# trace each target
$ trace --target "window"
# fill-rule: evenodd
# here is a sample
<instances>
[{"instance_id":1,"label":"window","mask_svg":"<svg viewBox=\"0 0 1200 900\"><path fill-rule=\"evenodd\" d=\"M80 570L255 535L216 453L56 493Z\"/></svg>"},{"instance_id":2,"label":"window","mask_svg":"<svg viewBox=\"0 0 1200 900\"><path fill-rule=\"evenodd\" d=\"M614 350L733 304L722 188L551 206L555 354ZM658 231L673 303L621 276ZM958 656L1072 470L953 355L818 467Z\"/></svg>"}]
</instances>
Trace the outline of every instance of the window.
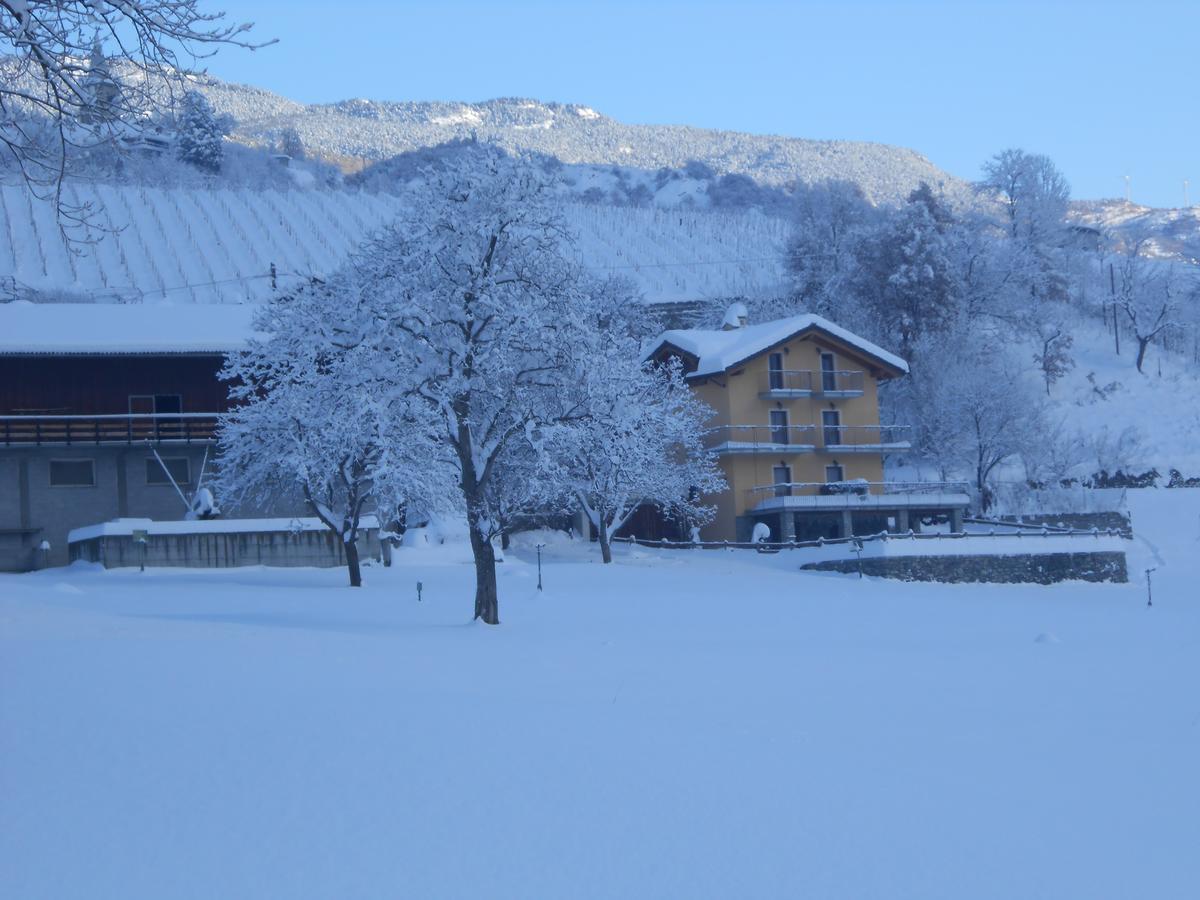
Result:
<instances>
[{"instance_id":1,"label":"window","mask_svg":"<svg viewBox=\"0 0 1200 900\"><path fill-rule=\"evenodd\" d=\"M182 397L178 394L158 394L154 395L129 395L129 411L131 415L147 417L134 425L139 436L157 439L169 439L182 437L182 421L173 416L182 412Z\"/></svg>"},{"instance_id":2,"label":"window","mask_svg":"<svg viewBox=\"0 0 1200 900\"><path fill-rule=\"evenodd\" d=\"M74 487L94 487L96 483L95 474L95 461L91 459L66 459L64 460L51 460L49 464L49 480L51 486Z\"/></svg>"},{"instance_id":3,"label":"window","mask_svg":"<svg viewBox=\"0 0 1200 900\"><path fill-rule=\"evenodd\" d=\"M791 466L783 465L773 467L773 480L775 497L785 497L791 495Z\"/></svg>"},{"instance_id":4,"label":"window","mask_svg":"<svg viewBox=\"0 0 1200 900\"><path fill-rule=\"evenodd\" d=\"M162 414L178 413L182 411L182 399L180 394L163 395L129 395L129 413L135 415Z\"/></svg>"},{"instance_id":5,"label":"window","mask_svg":"<svg viewBox=\"0 0 1200 900\"><path fill-rule=\"evenodd\" d=\"M769 414L770 424L770 441L775 444L789 444L788 414L786 410L770 410Z\"/></svg>"},{"instance_id":6,"label":"window","mask_svg":"<svg viewBox=\"0 0 1200 900\"><path fill-rule=\"evenodd\" d=\"M842 442L842 432L840 418L840 412L837 410L822 410L823 439L825 447L840 445Z\"/></svg>"},{"instance_id":7,"label":"window","mask_svg":"<svg viewBox=\"0 0 1200 900\"><path fill-rule=\"evenodd\" d=\"M771 353L768 358L769 382L769 390L780 390L784 388L783 364L783 353Z\"/></svg>"},{"instance_id":8,"label":"window","mask_svg":"<svg viewBox=\"0 0 1200 900\"><path fill-rule=\"evenodd\" d=\"M820 356L821 364L822 386L822 391L835 391L837 388L837 373L835 369L835 359L833 354L828 352L822 352Z\"/></svg>"},{"instance_id":9,"label":"window","mask_svg":"<svg viewBox=\"0 0 1200 900\"><path fill-rule=\"evenodd\" d=\"M835 483L844 481L844 470L842 466L837 463L825 466L826 483Z\"/></svg>"},{"instance_id":10,"label":"window","mask_svg":"<svg viewBox=\"0 0 1200 900\"><path fill-rule=\"evenodd\" d=\"M150 485L170 485L172 480L179 485L185 485L190 483L190 461L187 457L177 458L163 457L161 463L154 457L146 457L146 482Z\"/></svg>"}]
</instances>

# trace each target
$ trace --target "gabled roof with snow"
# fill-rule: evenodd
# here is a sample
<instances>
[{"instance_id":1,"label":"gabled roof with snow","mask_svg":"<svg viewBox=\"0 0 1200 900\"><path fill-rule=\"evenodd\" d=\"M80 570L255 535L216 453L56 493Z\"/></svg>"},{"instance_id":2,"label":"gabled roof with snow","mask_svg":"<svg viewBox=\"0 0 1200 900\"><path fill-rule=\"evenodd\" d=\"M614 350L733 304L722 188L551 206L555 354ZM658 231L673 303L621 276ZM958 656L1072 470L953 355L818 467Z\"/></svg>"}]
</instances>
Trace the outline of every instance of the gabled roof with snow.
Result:
<instances>
[{"instance_id":1,"label":"gabled roof with snow","mask_svg":"<svg viewBox=\"0 0 1200 900\"><path fill-rule=\"evenodd\" d=\"M647 357L652 356L667 344L696 359L698 367L688 375L691 379L722 373L804 332L818 332L835 339L856 351L864 357L900 374L909 372L908 365L904 360L822 317L814 314L806 314L728 330L682 329L665 331L655 341Z\"/></svg>"},{"instance_id":2,"label":"gabled roof with snow","mask_svg":"<svg viewBox=\"0 0 1200 900\"><path fill-rule=\"evenodd\" d=\"M259 307L255 305L77 304L35 304L27 302L0 303L0 355L58 355L223 354L244 349L253 333L253 317Z\"/></svg>"}]
</instances>

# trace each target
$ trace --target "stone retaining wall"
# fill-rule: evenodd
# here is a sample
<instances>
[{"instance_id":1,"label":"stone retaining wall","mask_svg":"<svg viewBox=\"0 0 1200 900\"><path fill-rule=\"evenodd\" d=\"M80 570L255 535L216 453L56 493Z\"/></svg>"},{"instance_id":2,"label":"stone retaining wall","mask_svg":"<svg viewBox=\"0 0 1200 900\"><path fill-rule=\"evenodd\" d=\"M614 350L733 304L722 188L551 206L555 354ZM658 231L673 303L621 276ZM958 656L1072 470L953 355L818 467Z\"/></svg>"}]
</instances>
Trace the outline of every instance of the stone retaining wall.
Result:
<instances>
[{"instance_id":1,"label":"stone retaining wall","mask_svg":"<svg viewBox=\"0 0 1200 900\"><path fill-rule=\"evenodd\" d=\"M1004 555L895 556L863 558L860 570L866 575L909 581L928 581L952 583L1028 583L1051 584L1069 580L1124 583L1128 581L1125 554L1120 551L1094 551ZM858 574L859 560L847 559L804 564L801 569Z\"/></svg>"}]
</instances>

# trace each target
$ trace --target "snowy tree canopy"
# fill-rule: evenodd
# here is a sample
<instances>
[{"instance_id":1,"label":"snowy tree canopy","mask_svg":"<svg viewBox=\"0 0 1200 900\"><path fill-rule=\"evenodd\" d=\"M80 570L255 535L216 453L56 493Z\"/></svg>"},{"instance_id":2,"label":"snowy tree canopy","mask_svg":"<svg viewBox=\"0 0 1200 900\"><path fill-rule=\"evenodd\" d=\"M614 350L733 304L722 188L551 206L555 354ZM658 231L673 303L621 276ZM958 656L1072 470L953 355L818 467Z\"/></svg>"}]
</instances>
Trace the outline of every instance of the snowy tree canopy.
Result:
<instances>
[{"instance_id":1,"label":"snowy tree canopy","mask_svg":"<svg viewBox=\"0 0 1200 900\"><path fill-rule=\"evenodd\" d=\"M598 534L604 563L611 562L611 538L642 505L653 505L690 528L710 522L713 510L704 504L704 498L726 488L714 456L703 449L704 424L715 414L695 396L684 380L678 360L659 366L637 364L636 343L605 339L603 331L598 331L596 340L581 357L565 398L579 416L578 420L556 430L552 438L561 479L582 507Z\"/></svg>"},{"instance_id":2,"label":"snowy tree canopy","mask_svg":"<svg viewBox=\"0 0 1200 900\"><path fill-rule=\"evenodd\" d=\"M363 247L350 263L357 295L364 298L363 315L351 316L340 327L338 346L352 349L372 371L392 380L391 390L406 395L454 461L477 567L476 616L490 623L498 622L493 540L530 492L529 468L543 454L543 429L579 415L558 402L573 359L596 320L589 313L608 296L605 286L588 277L570 258L572 238L558 210L553 176L533 160L512 157L489 145L480 153L462 157L427 175L404 196L405 206L396 221Z\"/></svg>"},{"instance_id":3,"label":"snowy tree canopy","mask_svg":"<svg viewBox=\"0 0 1200 900\"><path fill-rule=\"evenodd\" d=\"M220 489L235 502L267 502L274 496L302 496L322 522L344 542L352 585L360 584L356 539L363 512L377 512L381 521L389 521L396 509L413 503L428 508L449 482L449 468L402 393L395 390L392 378L367 355L368 346L345 340L345 323L366 322L370 298L357 289L352 272L343 272L328 284L316 283L271 301L257 323L268 336L253 342L249 350L231 357L223 375L232 381L231 397L238 405L222 420Z\"/></svg>"}]
</instances>

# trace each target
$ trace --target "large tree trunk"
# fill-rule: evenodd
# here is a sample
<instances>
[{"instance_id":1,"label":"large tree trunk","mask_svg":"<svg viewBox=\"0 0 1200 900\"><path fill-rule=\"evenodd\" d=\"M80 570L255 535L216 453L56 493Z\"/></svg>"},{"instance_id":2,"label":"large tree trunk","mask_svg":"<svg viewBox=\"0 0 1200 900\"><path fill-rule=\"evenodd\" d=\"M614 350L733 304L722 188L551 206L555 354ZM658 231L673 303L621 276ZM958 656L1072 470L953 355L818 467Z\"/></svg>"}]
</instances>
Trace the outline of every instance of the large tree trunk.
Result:
<instances>
[{"instance_id":1,"label":"large tree trunk","mask_svg":"<svg viewBox=\"0 0 1200 900\"><path fill-rule=\"evenodd\" d=\"M476 572L476 588L474 618L492 625L499 625L495 550L484 528L482 492L476 482L476 475L470 455L460 453L460 463L463 469L462 486L467 514L468 526Z\"/></svg>"},{"instance_id":2,"label":"large tree trunk","mask_svg":"<svg viewBox=\"0 0 1200 900\"><path fill-rule=\"evenodd\" d=\"M496 563L494 549L490 541L480 533L474 522L469 524L476 574L476 590L474 618L482 620L485 624L498 625L498 595L496 573Z\"/></svg>"},{"instance_id":3,"label":"large tree trunk","mask_svg":"<svg viewBox=\"0 0 1200 900\"><path fill-rule=\"evenodd\" d=\"M603 563L607 564L612 562L612 557L611 542L608 528L609 524L606 515L599 515L599 541L602 554L602 559Z\"/></svg>"},{"instance_id":4,"label":"large tree trunk","mask_svg":"<svg viewBox=\"0 0 1200 900\"><path fill-rule=\"evenodd\" d=\"M344 545L347 566L349 574L350 586L355 587L360 587L362 582L361 578L360 557L356 540L344 541Z\"/></svg>"},{"instance_id":5,"label":"large tree trunk","mask_svg":"<svg viewBox=\"0 0 1200 900\"><path fill-rule=\"evenodd\" d=\"M1144 339L1137 336L1138 350L1136 360L1136 368L1139 373L1143 373L1143 363L1151 339Z\"/></svg>"},{"instance_id":6,"label":"large tree trunk","mask_svg":"<svg viewBox=\"0 0 1200 900\"><path fill-rule=\"evenodd\" d=\"M456 447L461 477L460 485L463 495L476 572L476 589L474 618L490 625L499 625L495 551L489 536L491 527L485 527L485 485L480 483L489 476L486 464L482 471L477 471L469 422L469 396L461 395L454 400L454 410L458 425ZM469 357L464 363L466 371L470 374L471 364Z\"/></svg>"}]
</instances>

